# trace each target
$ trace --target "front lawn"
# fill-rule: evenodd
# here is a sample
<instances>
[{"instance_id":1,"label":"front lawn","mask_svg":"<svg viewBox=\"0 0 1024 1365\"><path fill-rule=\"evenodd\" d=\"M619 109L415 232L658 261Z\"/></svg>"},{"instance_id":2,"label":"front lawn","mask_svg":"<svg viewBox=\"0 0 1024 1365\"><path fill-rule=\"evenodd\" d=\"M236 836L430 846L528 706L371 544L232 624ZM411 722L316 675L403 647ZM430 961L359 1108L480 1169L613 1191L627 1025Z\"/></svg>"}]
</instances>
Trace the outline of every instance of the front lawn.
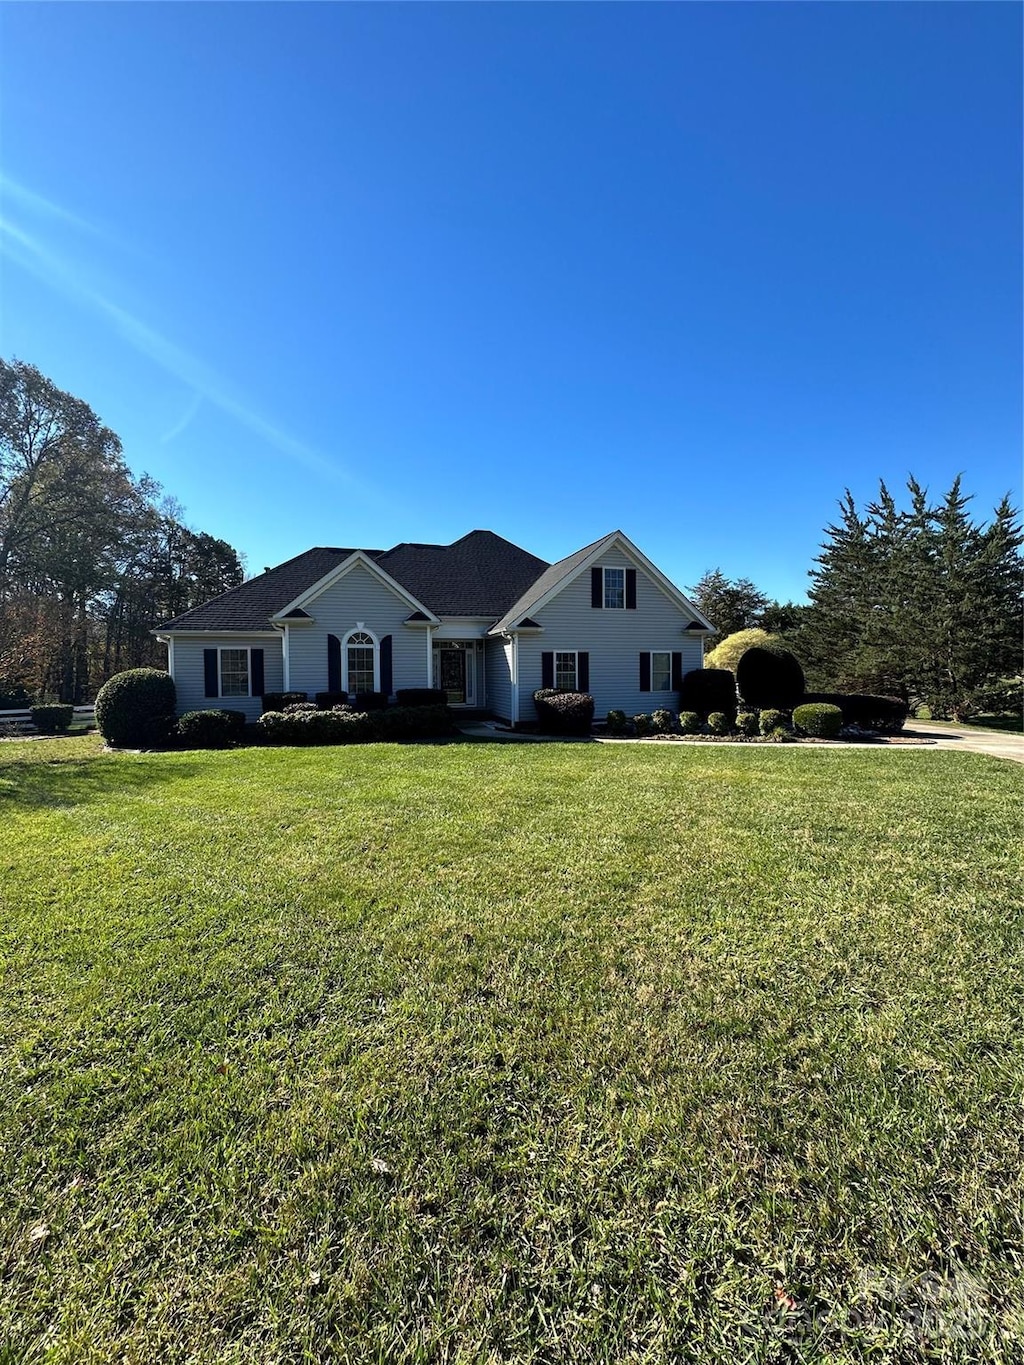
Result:
<instances>
[{"instance_id":1,"label":"front lawn","mask_svg":"<svg viewBox=\"0 0 1024 1365\"><path fill-rule=\"evenodd\" d=\"M1024 1345L1022 1123L1024 964L1021 935L1019 769L992 759L944 752L665 745L468 745L104 755L93 737L0 747L0 1362L480 1362L1015 1361Z\"/></svg>"}]
</instances>

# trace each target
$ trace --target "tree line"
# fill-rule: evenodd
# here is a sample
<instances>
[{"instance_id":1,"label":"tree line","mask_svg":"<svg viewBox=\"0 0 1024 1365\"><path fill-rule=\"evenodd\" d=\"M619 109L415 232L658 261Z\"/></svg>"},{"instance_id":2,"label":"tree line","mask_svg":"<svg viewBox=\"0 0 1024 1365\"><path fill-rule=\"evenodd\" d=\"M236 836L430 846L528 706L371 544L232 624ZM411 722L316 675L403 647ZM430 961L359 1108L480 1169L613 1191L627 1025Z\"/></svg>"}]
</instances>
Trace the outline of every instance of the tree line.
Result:
<instances>
[{"instance_id":1,"label":"tree line","mask_svg":"<svg viewBox=\"0 0 1024 1365\"><path fill-rule=\"evenodd\" d=\"M802 662L812 689L876 693L897 696L915 706L927 706L934 715L964 719L981 713L1020 713L1022 658L1024 651L1024 564L1019 513L1004 496L986 522L974 519L959 476L943 497L935 499L911 476L902 506L882 481L878 495L861 510L848 490L810 571L809 604L774 603L748 579L730 580L719 568L706 573L693 589L693 601L720 628L710 645L738 631L757 628L782 638Z\"/></svg>"},{"instance_id":2,"label":"tree line","mask_svg":"<svg viewBox=\"0 0 1024 1365\"><path fill-rule=\"evenodd\" d=\"M244 581L241 557L227 542L186 526L180 508L150 477L133 477L124 460L120 441L85 402L64 391L29 363L0 360L0 709L47 697L78 703L89 700L107 678L127 667L165 664L164 650L151 633L155 626Z\"/></svg>"}]
</instances>

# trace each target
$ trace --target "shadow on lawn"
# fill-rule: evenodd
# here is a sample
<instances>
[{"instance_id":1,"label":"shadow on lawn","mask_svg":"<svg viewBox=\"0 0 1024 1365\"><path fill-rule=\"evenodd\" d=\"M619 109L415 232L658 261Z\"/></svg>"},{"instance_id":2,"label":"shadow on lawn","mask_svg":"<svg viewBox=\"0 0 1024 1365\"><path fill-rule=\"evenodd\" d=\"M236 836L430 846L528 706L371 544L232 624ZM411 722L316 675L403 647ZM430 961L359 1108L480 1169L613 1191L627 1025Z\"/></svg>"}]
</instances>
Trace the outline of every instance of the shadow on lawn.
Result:
<instances>
[{"instance_id":1,"label":"shadow on lawn","mask_svg":"<svg viewBox=\"0 0 1024 1365\"><path fill-rule=\"evenodd\" d=\"M198 772L198 766L176 762L171 768L160 762L140 761L119 761L113 755L108 762L95 756L80 758L42 761L19 758L8 762L0 762L0 814L15 807L69 808L118 795L131 795ZM159 759L155 754L145 758Z\"/></svg>"}]
</instances>

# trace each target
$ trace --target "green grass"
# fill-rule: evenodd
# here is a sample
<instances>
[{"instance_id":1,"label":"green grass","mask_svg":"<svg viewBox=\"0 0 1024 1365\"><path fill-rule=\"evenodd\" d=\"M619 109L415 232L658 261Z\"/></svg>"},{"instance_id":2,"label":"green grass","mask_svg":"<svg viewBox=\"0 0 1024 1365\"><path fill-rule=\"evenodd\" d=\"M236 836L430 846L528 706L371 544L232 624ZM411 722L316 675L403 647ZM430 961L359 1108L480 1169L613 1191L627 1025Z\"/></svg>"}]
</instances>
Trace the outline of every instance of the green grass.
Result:
<instances>
[{"instance_id":1,"label":"green grass","mask_svg":"<svg viewBox=\"0 0 1024 1365\"><path fill-rule=\"evenodd\" d=\"M492 1362L1019 1361L1024 1343L1020 772L1011 765L969 754L750 747L474 745L104 756L94 737L0 748L0 1362Z\"/></svg>"}]
</instances>

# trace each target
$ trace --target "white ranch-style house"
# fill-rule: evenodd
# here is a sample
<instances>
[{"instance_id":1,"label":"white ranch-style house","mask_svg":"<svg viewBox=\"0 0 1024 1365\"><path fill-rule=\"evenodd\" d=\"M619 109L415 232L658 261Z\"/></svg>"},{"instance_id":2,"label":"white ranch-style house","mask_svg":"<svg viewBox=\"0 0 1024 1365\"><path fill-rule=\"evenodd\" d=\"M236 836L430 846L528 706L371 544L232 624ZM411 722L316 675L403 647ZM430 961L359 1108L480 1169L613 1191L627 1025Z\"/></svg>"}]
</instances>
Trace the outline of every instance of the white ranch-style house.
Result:
<instances>
[{"instance_id":1,"label":"white ranch-style house","mask_svg":"<svg viewBox=\"0 0 1024 1365\"><path fill-rule=\"evenodd\" d=\"M312 548L160 627L155 634L168 645L168 669L176 684L179 713L220 706L243 710L250 721L259 717L263 692L379 692L391 697L404 688L443 688L452 708L488 714L514 725L536 719L532 693L544 686L591 692L599 716L616 707L630 713L675 707L683 673L702 666L704 637L714 628L693 604L620 530L611 533L551 565L490 531L476 529L450 545L402 543L387 551L325 547Z\"/></svg>"}]
</instances>

